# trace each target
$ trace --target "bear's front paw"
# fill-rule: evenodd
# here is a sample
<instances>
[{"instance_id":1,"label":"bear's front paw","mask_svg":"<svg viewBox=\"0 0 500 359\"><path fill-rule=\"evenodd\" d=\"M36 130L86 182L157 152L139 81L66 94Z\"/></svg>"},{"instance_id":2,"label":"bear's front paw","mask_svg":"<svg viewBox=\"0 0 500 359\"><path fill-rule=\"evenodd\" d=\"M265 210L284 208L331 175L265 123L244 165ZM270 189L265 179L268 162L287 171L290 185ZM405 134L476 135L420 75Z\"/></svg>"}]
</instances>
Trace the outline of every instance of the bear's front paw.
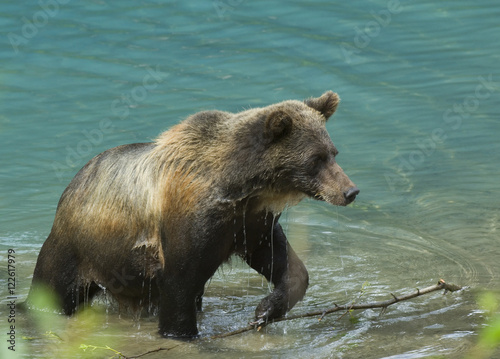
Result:
<instances>
[{"instance_id":1,"label":"bear's front paw","mask_svg":"<svg viewBox=\"0 0 500 359\"><path fill-rule=\"evenodd\" d=\"M286 306L284 305L282 296L273 293L267 297L263 299L257 307L255 313L255 320L249 324L257 326L262 326L266 324L271 320L283 316L286 312Z\"/></svg>"},{"instance_id":2,"label":"bear's front paw","mask_svg":"<svg viewBox=\"0 0 500 359\"><path fill-rule=\"evenodd\" d=\"M272 315L274 312L274 305L272 301L271 301L269 297L265 297L257 307L255 313L255 320L249 324L256 326L261 326L267 324L268 320L273 317Z\"/></svg>"}]
</instances>

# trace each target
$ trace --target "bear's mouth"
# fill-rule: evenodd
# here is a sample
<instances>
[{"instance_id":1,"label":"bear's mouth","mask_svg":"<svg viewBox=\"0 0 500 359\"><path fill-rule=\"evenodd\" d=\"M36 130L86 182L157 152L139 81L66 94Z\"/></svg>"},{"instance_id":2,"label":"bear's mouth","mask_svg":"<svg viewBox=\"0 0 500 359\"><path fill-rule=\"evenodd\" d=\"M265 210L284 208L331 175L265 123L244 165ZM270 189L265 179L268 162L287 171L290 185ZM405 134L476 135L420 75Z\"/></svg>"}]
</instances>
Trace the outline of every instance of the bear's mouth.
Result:
<instances>
[{"instance_id":1,"label":"bear's mouth","mask_svg":"<svg viewBox=\"0 0 500 359\"><path fill-rule=\"evenodd\" d=\"M326 200L321 194L317 193L311 196L311 197L316 200L321 201L327 202L326 201Z\"/></svg>"},{"instance_id":2,"label":"bear's mouth","mask_svg":"<svg viewBox=\"0 0 500 359\"><path fill-rule=\"evenodd\" d=\"M326 197L320 193L317 193L311 196L313 199L325 202L335 206L346 206L353 202L355 198L355 195L349 197L343 196L345 197L340 198L337 196L332 197L334 198Z\"/></svg>"}]
</instances>

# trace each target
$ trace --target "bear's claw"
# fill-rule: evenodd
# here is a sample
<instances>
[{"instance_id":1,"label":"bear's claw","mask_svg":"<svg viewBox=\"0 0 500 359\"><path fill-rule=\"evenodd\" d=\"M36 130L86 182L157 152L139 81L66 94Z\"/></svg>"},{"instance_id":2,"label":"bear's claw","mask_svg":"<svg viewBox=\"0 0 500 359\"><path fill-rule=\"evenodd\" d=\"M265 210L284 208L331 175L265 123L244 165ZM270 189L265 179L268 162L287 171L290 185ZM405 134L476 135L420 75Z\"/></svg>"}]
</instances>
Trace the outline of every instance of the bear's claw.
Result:
<instances>
[{"instance_id":1,"label":"bear's claw","mask_svg":"<svg viewBox=\"0 0 500 359\"><path fill-rule=\"evenodd\" d=\"M249 325L259 328L259 329L264 326L267 322L264 318L258 318L258 319L249 323Z\"/></svg>"}]
</instances>

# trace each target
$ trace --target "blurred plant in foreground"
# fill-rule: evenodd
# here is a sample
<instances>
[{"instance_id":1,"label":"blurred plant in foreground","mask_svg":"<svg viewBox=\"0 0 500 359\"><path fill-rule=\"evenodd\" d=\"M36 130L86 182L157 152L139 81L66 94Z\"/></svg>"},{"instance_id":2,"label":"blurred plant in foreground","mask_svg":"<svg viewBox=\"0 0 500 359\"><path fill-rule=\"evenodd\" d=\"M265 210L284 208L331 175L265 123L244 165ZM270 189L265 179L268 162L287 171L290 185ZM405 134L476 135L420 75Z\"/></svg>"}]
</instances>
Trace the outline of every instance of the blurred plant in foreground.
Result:
<instances>
[{"instance_id":1,"label":"blurred plant in foreground","mask_svg":"<svg viewBox=\"0 0 500 359\"><path fill-rule=\"evenodd\" d=\"M109 343L113 330L107 322L105 308L89 306L70 317L58 313L55 298L48 290L39 289L31 304L32 308L29 313L35 332L43 334L32 338L24 337L24 340L36 341L36 346L40 346L40 354L48 358L85 358L106 357L124 357L121 353L111 347L115 343ZM44 308L42 311L34 308ZM104 330L107 335L102 335Z\"/></svg>"},{"instance_id":2,"label":"blurred plant in foreground","mask_svg":"<svg viewBox=\"0 0 500 359\"><path fill-rule=\"evenodd\" d=\"M484 312L486 317L486 322L484 327L480 330L477 344L466 354L465 359L488 359L494 357L496 351L500 344L500 310L499 301L500 297L499 293L485 292L480 295L478 299L478 303L480 307Z\"/></svg>"}]
</instances>

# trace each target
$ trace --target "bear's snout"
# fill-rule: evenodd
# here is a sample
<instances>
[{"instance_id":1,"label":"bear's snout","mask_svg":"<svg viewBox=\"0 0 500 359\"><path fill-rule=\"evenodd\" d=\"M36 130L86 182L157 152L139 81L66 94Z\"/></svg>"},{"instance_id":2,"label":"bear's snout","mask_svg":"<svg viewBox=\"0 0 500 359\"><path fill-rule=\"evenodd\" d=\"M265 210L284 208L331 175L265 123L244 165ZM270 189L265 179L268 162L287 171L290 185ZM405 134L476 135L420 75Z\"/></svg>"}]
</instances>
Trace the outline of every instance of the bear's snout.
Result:
<instances>
[{"instance_id":1,"label":"bear's snout","mask_svg":"<svg viewBox=\"0 0 500 359\"><path fill-rule=\"evenodd\" d=\"M359 194L360 190L356 187L352 187L343 193L345 199L346 205L349 204L354 201L357 195Z\"/></svg>"}]
</instances>

